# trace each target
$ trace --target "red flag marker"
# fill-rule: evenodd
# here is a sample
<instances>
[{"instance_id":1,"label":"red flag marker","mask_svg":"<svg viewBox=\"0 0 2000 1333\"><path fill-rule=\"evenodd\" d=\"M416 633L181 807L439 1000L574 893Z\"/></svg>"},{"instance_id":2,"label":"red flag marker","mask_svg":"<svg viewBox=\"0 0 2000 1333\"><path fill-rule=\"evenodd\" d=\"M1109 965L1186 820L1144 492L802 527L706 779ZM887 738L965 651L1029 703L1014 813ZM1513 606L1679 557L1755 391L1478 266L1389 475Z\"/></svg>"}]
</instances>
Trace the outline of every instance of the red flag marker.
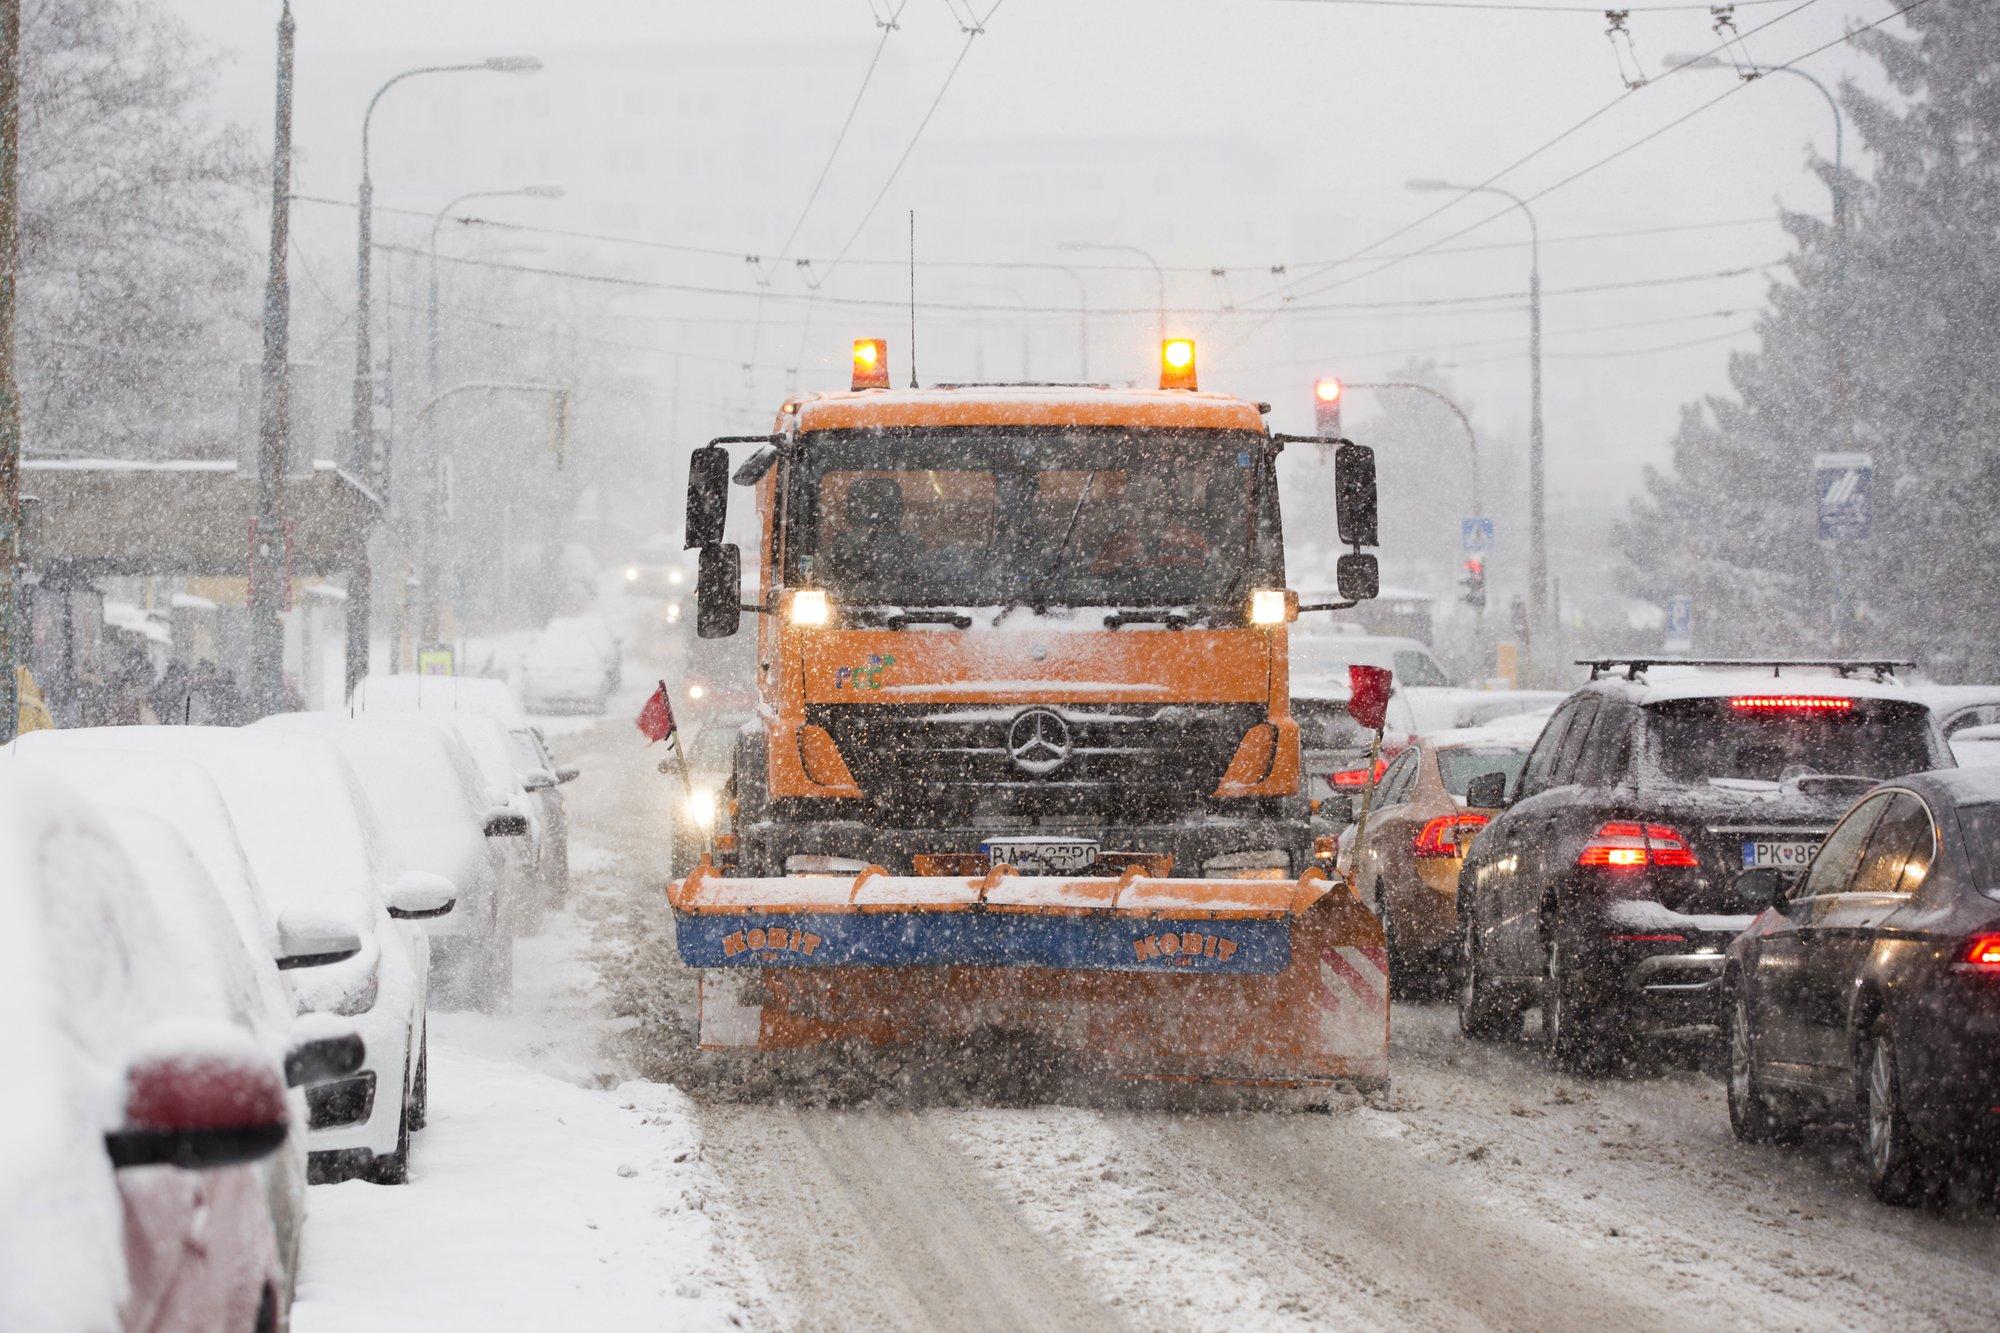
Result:
<instances>
[{"instance_id":1,"label":"red flag marker","mask_svg":"<svg viewBox=\"0 0 2000 1333\"><path fill-rule=\"evenodd\" d=\"M665 683L661 681L656 690L649 698L636 719L636 728L652 742L666 740L674 736L677 727Z\"/></svg>"},{"instance_id":2,"label":"red flag marker","mask_svg":"<svg viewBox=\"0 0 2000 1333\"><path fill-rule=\"evenodd\" d=\"M1384 727L1388 703L1392 687L1392 672L1386 668L1362 665L1349 665L1351 694L1348 709L1349 715L1367 729L1379 732Z\"/></svg>"}]
</instances>

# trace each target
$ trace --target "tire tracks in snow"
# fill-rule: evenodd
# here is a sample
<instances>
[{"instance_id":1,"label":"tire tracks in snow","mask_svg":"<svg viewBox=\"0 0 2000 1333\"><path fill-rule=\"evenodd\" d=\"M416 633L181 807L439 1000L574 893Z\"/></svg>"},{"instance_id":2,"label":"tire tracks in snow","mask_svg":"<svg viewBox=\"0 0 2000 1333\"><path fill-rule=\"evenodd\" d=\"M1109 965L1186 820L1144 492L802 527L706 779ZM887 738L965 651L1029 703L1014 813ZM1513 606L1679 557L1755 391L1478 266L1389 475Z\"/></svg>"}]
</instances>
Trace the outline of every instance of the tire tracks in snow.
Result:
<instances>
[{"instance_id":1,"label":"tire tracks in snow","mask_svg":"<svg viewBox=\"0 0 2000 1333\"><path fill-rule=\"evenodd\" d=\"M744 1294L764 1323L783 1327L952 1329L1121 1328L1124 1321L1094 1296L1095 1287L1005 1202L948 1136L934 1113L813 1109L722 1104L703 1108L704 1157L732 1187L733 1203L718 1220L733 1240L753 1253L773 1290Z\"/></svg>"}]
</instances>

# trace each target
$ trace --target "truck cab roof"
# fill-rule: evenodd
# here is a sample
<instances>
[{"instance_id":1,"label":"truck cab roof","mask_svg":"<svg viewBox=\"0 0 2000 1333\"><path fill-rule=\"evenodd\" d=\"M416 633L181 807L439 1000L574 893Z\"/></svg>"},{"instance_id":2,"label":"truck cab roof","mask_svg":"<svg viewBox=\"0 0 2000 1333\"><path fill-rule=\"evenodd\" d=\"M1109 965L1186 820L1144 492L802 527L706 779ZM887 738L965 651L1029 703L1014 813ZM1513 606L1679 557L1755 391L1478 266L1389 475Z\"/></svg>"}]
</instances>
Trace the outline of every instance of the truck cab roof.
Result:
<instances>
[{"instance_id":1,"label":"truck cab roof","mask_svg":"<svg viewBox=\"0 0 2000 1333\"><path fill-rule=\"evenodd\" d=\"M1222 430L1266 432L1259 404L1233 395L1185 390L1114 388L1085 385L947 385L925 388L814 393L787 404L779 419L779 429L795 428L798 433L831 430L981 426L994 427L1107 427Z\"/></svg>"}]
</instances>

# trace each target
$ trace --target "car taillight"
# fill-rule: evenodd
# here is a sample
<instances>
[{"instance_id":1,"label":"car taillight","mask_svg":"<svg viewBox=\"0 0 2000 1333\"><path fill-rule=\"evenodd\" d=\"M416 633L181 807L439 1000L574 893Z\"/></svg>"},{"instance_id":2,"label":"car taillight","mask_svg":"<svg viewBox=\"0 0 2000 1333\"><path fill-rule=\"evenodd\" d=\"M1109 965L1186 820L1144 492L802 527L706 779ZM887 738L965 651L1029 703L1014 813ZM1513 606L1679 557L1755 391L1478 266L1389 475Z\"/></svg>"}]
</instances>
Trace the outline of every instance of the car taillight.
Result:
<instances>
[{"instance_id":1,"label":"car taillight","mask_svg":"<svg viewBox=\"0 0 2000 1333\"><path fill-rule=\"evenodd\" d=\"M1589 868L1636 869L1651 866L1665 868L1689 868L1699 866L1685 836L1670 826L1614 821L1604 823L1578 856L1576 865Z\"/></svg>"},{"instance_id":2,"label":"car taillight","mask_svg":"<svg viewBox=\"0 0 2000 1333\"><path fill-rule=\"evenodd\" d=\"M1477 813L1463 812L1431 819L1424 824L1414 839L1412 854L1418 858L1450 858L1460 856L1478 829L1489 822L1489 816Z\"/></svg>"},{"instance_id":3,"label":"car taillight","mask_svg":"<svg viewBox=\"0 0 2000 1333\"><path fill-rule=\"evenodd\" d=\"M2000 933L1987 933L1973 936L1968 942L1957 966L1961 970L2000 974Z\"/></svg>"},{"instance_id":4,"label":"car taillight","mask_svg":"<svg viewBox=\"0 0 2000 1333\"><path fill-rule=\"evenodd\" d=\"M1731 707L1740 712L1817 713L1850 712L1853 707L1853 699L1836 696L1777 695L1750 695L1731 697Z\"/></svg>"},{"instance_id":5,"label":"car taillight","mask_svg":"<svg viewBox=\"0 0 2000 1333\"><path fill-rule=\"evenodd\" d=\"M1369 786L1386 772L1387 760L1377 760L1372 770L1366 766L1332 773L1329 778L1330 784L1335 787L1357 788Z\"/></svg>"}]
</instances>

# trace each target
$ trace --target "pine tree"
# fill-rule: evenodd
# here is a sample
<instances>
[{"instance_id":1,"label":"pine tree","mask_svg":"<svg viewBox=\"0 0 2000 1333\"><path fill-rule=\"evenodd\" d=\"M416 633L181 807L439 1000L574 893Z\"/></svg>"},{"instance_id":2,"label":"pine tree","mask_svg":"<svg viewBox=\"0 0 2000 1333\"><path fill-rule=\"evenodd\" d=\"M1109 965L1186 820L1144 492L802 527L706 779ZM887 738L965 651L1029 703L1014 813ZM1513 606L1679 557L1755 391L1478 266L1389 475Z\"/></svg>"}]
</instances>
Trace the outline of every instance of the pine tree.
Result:
<instances>
[{"instance_id":1,"label":"pine tree","mask_svg":"<svg viewBox=\"0 0 2000 1333\"><path fill-rule=\"evenodd\" d=\"M1898 95L1895 105L1846 85L1841 93L1848 120L1878 162L1872 182L1836 181L1825 163L1818 170L1844 198L1846 227L1799 214L1783 218L1798 247L1759 327L1761 348L1731 361L1733 394L1685 410L1668 470L1654 472L1621 535L1632 591L1659 600L1676 591L1695 595L1704 650L1825 652L1830 645L1833 557L1843 561L1855 619L1848 636L1851 649L1915 654L1939 672L1991 677L2000 665L2000 582L1992 577L2000 546L2000 357L2000 235L2000 6L1969 0L1935 0L1907 15L1907 37L1873 29L1854 40L1882 65ZM1869 452L1875 465L1873 538L1831 553L1817 541L1811 455L1853 447Z\"/></svg>"}]
</instances>

